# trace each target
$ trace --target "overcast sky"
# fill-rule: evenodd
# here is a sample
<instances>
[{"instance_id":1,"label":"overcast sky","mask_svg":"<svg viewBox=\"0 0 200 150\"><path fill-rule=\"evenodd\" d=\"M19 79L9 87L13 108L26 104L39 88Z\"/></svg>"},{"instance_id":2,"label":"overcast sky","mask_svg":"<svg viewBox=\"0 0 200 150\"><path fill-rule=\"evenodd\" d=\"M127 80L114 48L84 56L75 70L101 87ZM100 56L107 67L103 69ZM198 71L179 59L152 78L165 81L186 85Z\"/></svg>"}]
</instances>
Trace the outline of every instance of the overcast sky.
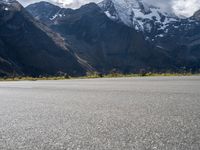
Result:
<instances>
[{"instance_id":1,"label":"overcast sky","mask_svg":"<svg viewBox=\"0 0 200 150\"><path fill-rule=\"evenodd\" d=\"M172 11L176 13L177 15L186 16L190 16L196 11L199 9L200 9L200 0L143 0L150 4L156 5L159 6L164 9L168 11ZM55 3L64 3L66 6L71 7L76 7L74 8L81 6L79 5L85 4L91 2L98 2L102 0L44 0L47 1ZM19 0L24 6L28 5L28 4L40 1L42 0Z\"/></svg>"}]
</instances>

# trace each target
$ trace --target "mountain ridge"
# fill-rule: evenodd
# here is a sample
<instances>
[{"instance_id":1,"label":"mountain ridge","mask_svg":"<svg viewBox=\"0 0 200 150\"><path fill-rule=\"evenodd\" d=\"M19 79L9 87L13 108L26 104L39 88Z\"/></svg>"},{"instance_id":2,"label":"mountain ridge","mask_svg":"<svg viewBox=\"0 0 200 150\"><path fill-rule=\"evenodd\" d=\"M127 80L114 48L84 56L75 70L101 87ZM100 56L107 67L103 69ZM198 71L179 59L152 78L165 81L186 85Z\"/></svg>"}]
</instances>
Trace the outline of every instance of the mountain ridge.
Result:
<instances>
[{"instance_id":1,"label":"mountain ridge","mask_svg":"<svg viewBox=\"0 0 200 150\"><path fill-rule=\"evenodd\" d=\"M80 45L77 43L84 43L84 46L77 47L79 50L86 45L87 49L81 50L82 52L86 51L89 53L93 53L93 56L88 56L89 58L83 58L91 63L91 58L95 58L98 60L97 56L103 60L110 58L105 54L110 52L110 48L116 50L118 49L119 53L123 53L127 51L127 48L121 46L122 44L117 47L113 44L111 39L107 39L107 41L102 43L103 40L101 36L109 36L116 32L115 38L118 39L116 43L120 43L124 40L117 37L121 37L124 33L115 27L119 26L123 27L124 29L127 28L126 33L128 36L124 42L124 45L128 46L129 44L130 51L138 51L133 55L128 53L126 54L130 62L137 59L139 60L135 65L131 67L127 67L128 63L126 62L124 66L130 69L131 68L152 68L150 69L146 69L150 71L155 70L159 71L162 70L180 70L177 68L186 68L186 70L190 70L190 68L198 69L200 64L199 52L195 49L195 55L192 48L195 44L191 48L192 45L188 43L194 38L189 35L190 31L195 35L195 31L199 28L198 22L194 21L192 18L182 19L172 15L177 20L171 20L167 23L164 21L168 18L163 18L161 13L159 17L161 23L164 22L168 25L163 25L157 22L159 21L153 17L149 19L145 17L142 21L146 23L150 23L154 26L148 31L142 30L144 31L139 30L132 26L128 25L122 21L116 20L120 18L115 19L108 15L107 9L111 12L116 13L116 11L113 3L112 2L116 0L105 0L99 4L89 4L85 5L80 8L75 10L62 8L58 9L58 13L56 15L52 20L51 18L51 23L46 22L41 19L38 19L60 34L67 40L73 43L69 37L74 36L76 40L75 45ZM147 7L140 3L134 6L134 11L141 11L141 7L145 10L141 13L145 16L152 13L152 9L156 10L160 9L152 6ZM139 36L142 37L139 41L140 45L135 46L133 41L128 40ZM99 49L98 51L104 54L106 58L101 57L102 55L96 54L92 51L98 48L91 46L97 44L98 45ZM44 10L40 9L41 10L34 9L38 15L42 14ZM108 26L106 26L106 22L110 22L113 27L108 30ZM104 62L107 64L113 64L112 68L119 68L114 65L119 63ZM35 4L26 7L33 16L35 14L31 12L33 9L29 8ZM108 3L108 7L104 8L102 4ZM39 8L40 3L36 3L35 7ZM138 48L142 45L146 45L146 48ZM44 7L46 10L50 11L51 9ZM126 14L126 10L120 12ZM137 20L133 14L132 18ZM109 45L109 49L104 49ZM134 0L137 2L141 2L143 1ZM194 43L198 44L197 39ZM123 60L122 58L118 58L118 60ZM104 28L100 27L104 24ZM96 40L96 43L92 41L92 40ZM124 3L124 0L119 1ZM52 15L47 17L52 18ZM143 56L138 53L143 53ZM147 57L144 62L144 58ZM94 68L97 68L94 64ZM119 69L121 71L125 69ZM101 37L100 39L96 37ZM134 72L133 70L129 72Z\"/></svg>"},{"instance_id":2,"label":"mountain ridge","mask_svg":"<svg viewBox=\"0 0 200 150\"><path fill-rule=\"evenodd\" d=\"M62 8L46 2L41 2L30 5L25 9L15 0L8 1L1 1L0 8L0 76L9 76L14 74L35 76L44 75L55 75L59 72L74 76L78 76L86 74L86 72L97 72L105 74L112 72L129 73L137 73L144 69L147 72L169 72L190 71L195 72L199 71L200 65L200 25L198 11L192 18L180 19L168 22L164 29L157 19L163 22L167 19L160 16L156 18L152 15L152 10L160 10L153 6L147 6L141 1L135 0L138 4L133 6L131 18L133 22L139 21L153 25L152 30L140 30L134 26L130 26L126 24L121 20L114 18L112 12L117 13L111 2L116 0L104 0L111 3L106 8L102 8L101 4L90 3L74 10Z\"/></svg>"},{"instance_id":3,"label":"mountain ridge","mask_svg":"<svg viewBox=\"0 0 200 150\"><path fill-rule=\"evenodd\" d=\"M60 36L41 23L35 20L18 2L13 0L3 1L0 4L0 41L0 45L2 45L0 49L0 55L1 61L0 63L7 64L8 68L3 65L0 68L1 75L11 76L15 74L24 75L37 76L42 75L54 75L58 72L62 72L66 73L70 75L78 75L84 74L84 70L73 55L65 45L67 45Z\"/></svg>"}]
</instances>

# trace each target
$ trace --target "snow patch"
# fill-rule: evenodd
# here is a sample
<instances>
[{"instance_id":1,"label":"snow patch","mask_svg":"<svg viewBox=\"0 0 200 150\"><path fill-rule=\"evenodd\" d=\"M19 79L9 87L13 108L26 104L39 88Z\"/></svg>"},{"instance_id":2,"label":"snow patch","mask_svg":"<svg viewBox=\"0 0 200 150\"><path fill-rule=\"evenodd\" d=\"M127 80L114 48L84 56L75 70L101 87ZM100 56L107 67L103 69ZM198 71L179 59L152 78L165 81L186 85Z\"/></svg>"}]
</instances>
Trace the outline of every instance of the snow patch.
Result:
<instances>
[{"instance_id":1,"label":"snow patch","mask_svg":"<svg viewBox=\"0 0 200 150\"><path fill-rule=\"evenodd\" d=\"M116 17L111 15L109 11L105 11L105 13L107 16L108 17L111 19L115 20L116 18Z\"/></svg>"},{"instance_id":2,"label":"snow patch","mask_svg":"<svg viewBox=\"0 0 200 150\"><path fill-rule=\"evenodd\" d=\"M105 12L105 14L111 19L118 19L125 24L130 27L132 27L136 29L138 31L144 31L151 32L152 28L151 24L149 24L149 22L153 22L155 24L161 25L160 26L159 30L165 30L168 26L169 23L177 21L177 19L175 15L174 14L170 14L164 11L157 7L151 6L147 4L141 0L103 0L105 1L101 4L100 3L100 7L102 7L102 4L107 9L103 11ZM114 10L116 15L117 16L112 16L111 13L112 15ZM112 5L109 4L112 2ZM110 7L114 7L114 9L112 8Z\"/></svg>"}]
</instances>

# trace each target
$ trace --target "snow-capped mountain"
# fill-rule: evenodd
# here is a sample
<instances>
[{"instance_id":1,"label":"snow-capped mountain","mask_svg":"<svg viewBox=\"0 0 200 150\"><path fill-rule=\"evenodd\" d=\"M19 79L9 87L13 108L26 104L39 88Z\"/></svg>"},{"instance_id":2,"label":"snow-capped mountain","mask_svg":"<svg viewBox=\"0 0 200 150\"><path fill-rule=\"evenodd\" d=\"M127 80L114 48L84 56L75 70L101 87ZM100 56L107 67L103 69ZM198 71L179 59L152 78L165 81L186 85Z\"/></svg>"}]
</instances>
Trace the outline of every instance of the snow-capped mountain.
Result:
<instances>
[{"instance_id":1,"label":"snow-capped mountain","mask_svg":"<svg viewBox=\"0 0 200 150\"><path fill-rule=\"evenodd\" d=\"M44 2L29 5L26 9L37 19L48 26L53 30L61 35L69 43L76 46L75 53L82 59L102 73L114 68L123 72L137 72L141 68L145 68L150 71L160 70L182 70L182 68L198 70L200 62L199 48L200 30L200 23L192 18L181 19L173 14L164 12L159 8L147 5L140 0L106 0L99 4L92 3L85 5L80 8L75 10L71 9L60 8Z\"/></svg>"},{"instance_id":2,"label":"snow-capped mountain","mask_svg":"<svg viewBox=\"0 0 200 150\"><path fill-rule=\"evenodd\" d=\"M167 27L169 23L174 22L175 22L180 19L176 16L177 15L171 13L165 12L161 9L157 7L150 5L147 4L141 0L105 0L98 4L101 8L110 19L123 22L125 24L130 27L132 27L139 31L149 32L154 32L155 28L157 30L163 30Z\"/></svg>"},{"instance_id":3,"label":"snow-capped mountain","mask_svg":"<svg viewBox=\"0 0 200 150\"><path fill-rule=\"evenodd\" d=\"M187 18L181 18L172 13L166 12L159 8L152 5L147 4L142 0L105 0L98 4L99 6L110 19L114 21L121 22L130 27L133 28L139 32L143 32L146 40L156 45L160 48L169 49L173 49L179 45L183 45L191 43L193 38L191 38L192 35L196 35L200 30L200 11L196 12L193 17ZM199 37L198 35L193 37Z\"/></svg>"}]
</instances>

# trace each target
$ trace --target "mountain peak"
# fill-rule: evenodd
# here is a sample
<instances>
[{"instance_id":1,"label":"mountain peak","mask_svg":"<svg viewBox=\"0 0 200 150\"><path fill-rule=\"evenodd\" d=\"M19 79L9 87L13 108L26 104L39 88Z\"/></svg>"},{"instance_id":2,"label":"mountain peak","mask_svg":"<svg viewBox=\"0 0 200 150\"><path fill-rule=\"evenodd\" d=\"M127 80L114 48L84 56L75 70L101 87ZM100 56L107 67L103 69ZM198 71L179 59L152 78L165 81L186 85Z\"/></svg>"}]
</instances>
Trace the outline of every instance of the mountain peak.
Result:
<instances>
[{"instance_id":1,"label":"mountain peak","mask_svg":"<svg viewBox=\"0 0 200 150\"><path fill-rule=\"evenodd\" d=\"M103 2L99 3L99 5L108 17L113 20L117 20L127 25L127 26L135 28L137 30L142 31L146 30L150 31L153 27L152 23L155 24L160 25L160 28L165 28L165 27L169 22L174 21L178 18L173 14L171 14L167 12L165 12L161 9L155 6L149 5L143 1L141 0L104 0Z\"/></svg>"}]
</instances>

